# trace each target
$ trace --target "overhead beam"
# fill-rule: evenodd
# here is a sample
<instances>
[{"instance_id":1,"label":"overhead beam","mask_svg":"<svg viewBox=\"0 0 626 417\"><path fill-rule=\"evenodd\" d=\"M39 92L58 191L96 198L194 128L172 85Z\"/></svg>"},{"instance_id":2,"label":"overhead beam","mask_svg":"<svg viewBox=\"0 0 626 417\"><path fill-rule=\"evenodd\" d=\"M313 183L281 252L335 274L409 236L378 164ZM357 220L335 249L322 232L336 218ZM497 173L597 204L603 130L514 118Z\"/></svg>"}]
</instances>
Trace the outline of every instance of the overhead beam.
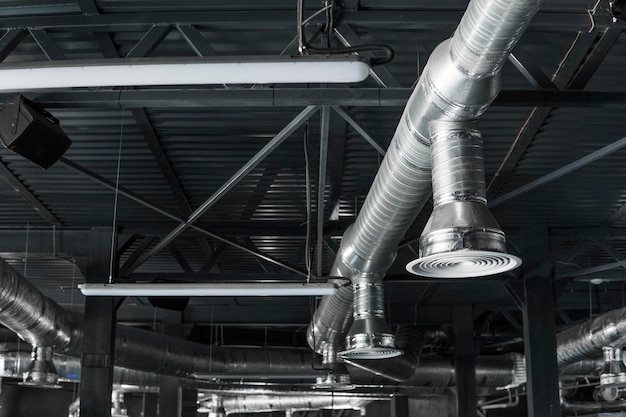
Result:
<instances>
[{"instance_id":1,"label":"overhead beam","mask_svg":"<svg viewBox=\"0 0 626 417\"><path fill-rule=\"evenodd\" d=\"M61 51L56 43L52 39L45 29L30 29L29 31L31 35L35 41L42 51L50 61L61 60L65 60L66 58L62 51Z\"/></svg>"},{"instance_id":2,"label":"overhead beam","mask_svg":"<svg viewBox=\"0 0 626 417\"><path fill-rule=\"evenodd\" d=\"M623 148L626 147L626 137L625 137L581 158L554 171L524 185L516 189L506 193L489 201L488 206L493 208L532 190L556 180L594 162Z\"/></svg>"},{"instance_id":3,"label":"overhead beam","mask_svg":"<svg viewBox=\"0 0 626 417\"><path fill-rule=\"evenodd\" d=\"M342 194L342 181L344 177L344 157L346 149L347 123L345 120L337 115L333 116L331 114L329 132L329 148L328 152L331 157L328 162L329 182L329 199L328 203L329 211L328 221L335 222L339 220L340 208L340 201Z\"/></svg>"},{"instance_id":4,"label":"overhead beam","mask_svg":"<svg viewBox=\"0 0 626 417\"><path fill-rule=\"evenodd\" d=\"M188 24L179 24L175 26L188 44L198 56L205 57L212 56L216 56L217 54L208 42L202 35L198 29L194 25Z\"/></svg>"},{"instance_id":5,"label":"overhead beam","mask_svg":"<svg viewBox=\"0 0 626 417\"><path fill-rule=\"evenodd\" d=\"M62 157L60 162L80 174L89 178L112 191L117 192L122 195L141 205L154 211L170 219L180 223L186 222L185 220L163 209L156 204L139 195L138 194L103 177L74 162ZM197 232L204 235L256 256L268 261L285 269L303 276L307 276L307 274L272 257L262 253L256 252L231 240L206 230L192 224L188 226Z\"/></svg>"},{"instance_id":6,"label":"overhead beam","mask_svg":"<svg viewBox=\"0 0 626 417\"><path fill-rule=\"evenodd\" d=\"M510 54L508 59L529 82L534 87L537 89L556 89L556 87L552 81L536 63L535 60L530 57L522 47L518 44L511 54Z\"/></svg>"},{"instance_id":7,"label":"overhead beam","mask_svg":"<svg viewBox=\"0 0 626 417\"><path fill-rule=\"evenodd\" d=\"M140 265L167 245L187 229L228 192L233 188L256 167L299 127L319 109L314 106L309 106L302 111L256 154L214 193L189 216L186 221L182 222L139 260L138 263Z\"/></svg>"},{"instance_id":8,"label":"overhead beam","mask_svg":"<svg viewBox=\"0 0 626 417\"><path fill-rule=\"evenodd\" d=\"M318 276L323 276L323 260L324 246L323 241L324 235L326 192L326 184L328 160L329 137L330 131L330 118L331 110L329 106L323 106L320 116L320 134L319 157L318 185L317 190L318 191L316 209L317 218L316 223L317 228L316 241L316 271Z\"/></svg>"},{"instance_id":9,"label":"overhead beam","mask_svg":"<svg viewBox=\"0 0 626 417\"><path fill-rule=\"evenodd\" d=\"M125 56L127 58L137 58L149 56L154 50L168 34L170 32L171 28L169 24L165 25L153 25Z\"/></svg>"},{"instance_id":10,"label":"overhead beam","mask_svg":"<svg viewBox=\"0 0 626 417\"><path fill-rule=\"evenodd\" d=\"M378 140L374 138L372 134L357 121L355 117L346 110L342 108L337 106L333 106L333 110L338 114L358 133L382 156L386 155L385 154L385 150L379 145Z\"/></svg>"},{"instance_id":11,"label":"overhead beam","mask_svg":"<svg viewBox=\"0 0 626 417\"><path fill-rule=\"evenodd\" d=\"M137 124L152 153L154 158L174 197L185 216L189 215L193 211L171 164L147 114L144 109L135 109L131 111Z\"/></svg>"},{"instance_id":12,"label":"overhead beam","mask_svg":"<svg viewBox=\"0 0 626 417\"><path fill-rule=\"evenodd\" d=\"M170 11L160 12L134 13L110 13L98 15L80 15L70 14L8 17L0 18L0 27L9 28L23 28L36 27L45 29L111 32L145 30L146 26L170 24L174 22L178 24L193 24L210 26L213 30L291 30L294 24L294 13L290 11L253 11L249 10L233 11ZM394 10L343 10L340 23L379 29L390 28L397 30L411 30L438 29L444 27L448 29L457 25L463 14L463 10L426 10L403 10L401 14ZM549 32L570 31L587 31L589 27L589 17L585 9L575 13L539 12L530 23L530 28Z\"/></svg>"},{"instance_id":13,"label":"overhead beam","mask_svg":"<svg viewBox=\"0 0 626 417\"><path fill-rule=\"evenodd\" d=\"M187 89L183 88L172 88L117 90L109 89L62 91L29 92L28 97L47 108L122 108L126 109L143 108L230 108L249 107L256 108L279 107L301 107L309 105L326 105L346 107L404 107L413 90L409 88L346 88L342 87L328 88L260 88L250 89L202 88ZM541 109L554 107L571 108L603 108L622 109L626 108L626 93L619 91L567 91L545 90L502 90L491 106L502 107L536 107ZM0 100L4 100L9 94L0 94Z\"/></svg>"},{"instance_id":14,"label":"overhead beam","mask_svg":"<svg viewBox=\"0 0 626 417\"><path fill-rule=\"evenodd\" d=\"M0 62L4 60L25 38L29 32L24 29L8 29L2 36L0 39Z\"/></svg>"},{"instance_id":15,"label":"overhead beam","mask_svg":"<svg viewBox=\"0 0 626 417\"><path fill-rule=\"evenodd\" d=\"M50 224L56 226L62 226L63 224L59 218L41 201L30 190L7 166L4 161L0 160L0 176L37 212Z\"/></svg>"},{"instance_id":16,"label":"overhead beam","mask_svg":"<svg viewBox=\"0 0 626 417\"><path fill-rule=\"evenodd\" d=\"M584 32L579 34L564 58L553 79L554 85L558 88L565 89L574 87L581 89L587 84L594 72L607 54L617 38L614 34L615 28L610 27L603 32L595 31L590 33ZM514 141L487 188L490 197L497 195L508 180L521 159L552 111L552 107L542 107L536 106L532 111L517 135ZM601 36L600 42L594 45L597 36Z\"/></svg>"}]
</instances>

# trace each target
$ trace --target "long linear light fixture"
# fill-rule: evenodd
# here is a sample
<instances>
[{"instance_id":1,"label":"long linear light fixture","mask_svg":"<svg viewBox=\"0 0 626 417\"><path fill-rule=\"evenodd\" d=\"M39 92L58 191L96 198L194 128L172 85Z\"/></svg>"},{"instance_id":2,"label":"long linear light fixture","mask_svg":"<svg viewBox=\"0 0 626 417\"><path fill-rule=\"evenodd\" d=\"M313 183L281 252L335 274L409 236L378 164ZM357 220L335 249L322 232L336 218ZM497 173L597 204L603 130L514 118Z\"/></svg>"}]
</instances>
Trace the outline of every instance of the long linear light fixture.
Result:
<instances>
[{"instance_id":1,"label":"long linear light fixture","mask_svg":"<svg viewBox=\"0 0 626 417\"><path fill-rule=\"evenodd\" d=\"M266 56L216 57L164 58L139 58L50 62L42 62L14 65L0 65L0 88L1 92L77 87L163 86L170 85L244 84L309 83L347 83L363 81L368 76L370 68L368 63L353 55L337 56Z\"/></svg>"},{"instance_id":2,"label":"long linear light fixture","mask_svg":"<svg viewBox=\"0 0 626 417\"><path fill-rule=\"evenodd\" d=\"M188 297L207 296L218 297L225 296L236 297L253 296L257 297L266 296L314 296L331 295L335 293L337 289L336 285L329 283L179 283L175 284L167 283L122 283L118 284L87 283L77 285L84 296L144 296L167 297Z\"/></svg>"}]
</instances>

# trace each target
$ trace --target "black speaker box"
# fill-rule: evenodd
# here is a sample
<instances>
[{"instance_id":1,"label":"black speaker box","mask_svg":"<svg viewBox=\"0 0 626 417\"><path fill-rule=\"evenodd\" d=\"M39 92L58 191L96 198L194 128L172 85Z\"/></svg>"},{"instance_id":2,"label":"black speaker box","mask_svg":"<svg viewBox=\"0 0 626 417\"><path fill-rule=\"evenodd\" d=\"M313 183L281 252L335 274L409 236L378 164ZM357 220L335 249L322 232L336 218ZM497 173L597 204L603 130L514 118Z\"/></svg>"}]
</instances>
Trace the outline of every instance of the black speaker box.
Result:
<instances>
[{"instance_id":1,"label":"black speaker box","mask_svg":"<svg viewBox=\"0 0 626 417\"><path fill-rule=\"evenodd\" d=\"M45 110L22 96L18 95L8 99L0 110L0 138L5 146L29 160L44 168L48 168L60 158L71 145L71 141L60 127L57 120Z\"/></svg>"}]
</instances>

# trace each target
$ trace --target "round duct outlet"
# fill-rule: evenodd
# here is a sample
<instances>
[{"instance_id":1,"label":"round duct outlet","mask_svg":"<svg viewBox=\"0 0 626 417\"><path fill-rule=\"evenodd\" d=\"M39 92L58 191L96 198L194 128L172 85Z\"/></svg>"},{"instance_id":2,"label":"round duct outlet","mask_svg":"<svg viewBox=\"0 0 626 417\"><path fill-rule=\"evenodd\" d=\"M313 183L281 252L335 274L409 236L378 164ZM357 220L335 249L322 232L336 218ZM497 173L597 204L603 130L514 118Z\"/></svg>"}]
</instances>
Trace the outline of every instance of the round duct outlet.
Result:
<instances>
[{"instance_id":1,"label":"round duct outlet","mask_svg":"<svg viewBox=\"0 0 626 417\"><path fill-rule=\"evenodd\" d=\"M440 278L467 278L487 276L506 272L516 268L522 264L521 259L513 255L499 252L475 250L459 250L458 251L434 254L425 257L419 258L409 263L406 268L408 272L425 277Z\"/></svg>"},{"instance_id":2,"label":"round duct outlet","mask_svg":"<svg viewBox=\"0 0 626 417\"><path fill-rule=\"evenodd\" d=\"M365 347L361 348L355 348L340 352L338 353L342 358L349 359L384 359L391 358L403 355L403 351L399 349L387 347Z\"/></svg>"}]
</instances>

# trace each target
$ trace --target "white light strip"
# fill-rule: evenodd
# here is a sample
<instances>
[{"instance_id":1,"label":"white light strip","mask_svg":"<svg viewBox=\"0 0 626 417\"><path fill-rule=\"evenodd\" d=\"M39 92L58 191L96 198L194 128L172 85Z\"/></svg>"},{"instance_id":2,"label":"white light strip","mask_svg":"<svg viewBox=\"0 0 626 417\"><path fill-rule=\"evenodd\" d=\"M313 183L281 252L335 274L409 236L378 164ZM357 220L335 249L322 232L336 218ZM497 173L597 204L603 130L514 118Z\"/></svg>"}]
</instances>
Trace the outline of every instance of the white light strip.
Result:
<instances>
[{"instance_id":1,"label":"white light strip","mask_svg":"<svg viewBox=\"0 0 626 417\"><path fill-rule=\"evenodd\" d=\"M76 87L156 86L177 85L236 84L321 83L347 83L363 81L368 76L370 68L368 64L354 56L330 57L305 56L301 57L257 57L193 58L163 59L145 58L121 60L75 61L32 63L27 66L0 65L0 92Z\"/></svg>"},{"instance_id":2,"label":"white light strip","mask_svg":"<svg viewBox=\"0 0 626 417\"><path fill-rule=\"evenodd\" d=\"M257 297L264 296L318 296L335 294L337 287L330 283L219 283L182 283L178 284L146 283L107 284L97 283L87 283L77 285L84 296L145 296L168 297L225 296L236 297L253 296Z\"/></svg>"},{"instance_id":3,"label":"white light strip","mask_svg":"<svg viewBox=\"0 0 626 417\"><path fill-rule=\"evenodd\" d=\"M225 380L265 380L269 379L282 380L291 380L314 379L327 376L327 374L319 372L317 373L285 373L263 374L257 374L251 373L247 374L227 373L196 373L192 374L193 378L204 380L214 380L218 379Z\"/></svg>"}]
</instances>

